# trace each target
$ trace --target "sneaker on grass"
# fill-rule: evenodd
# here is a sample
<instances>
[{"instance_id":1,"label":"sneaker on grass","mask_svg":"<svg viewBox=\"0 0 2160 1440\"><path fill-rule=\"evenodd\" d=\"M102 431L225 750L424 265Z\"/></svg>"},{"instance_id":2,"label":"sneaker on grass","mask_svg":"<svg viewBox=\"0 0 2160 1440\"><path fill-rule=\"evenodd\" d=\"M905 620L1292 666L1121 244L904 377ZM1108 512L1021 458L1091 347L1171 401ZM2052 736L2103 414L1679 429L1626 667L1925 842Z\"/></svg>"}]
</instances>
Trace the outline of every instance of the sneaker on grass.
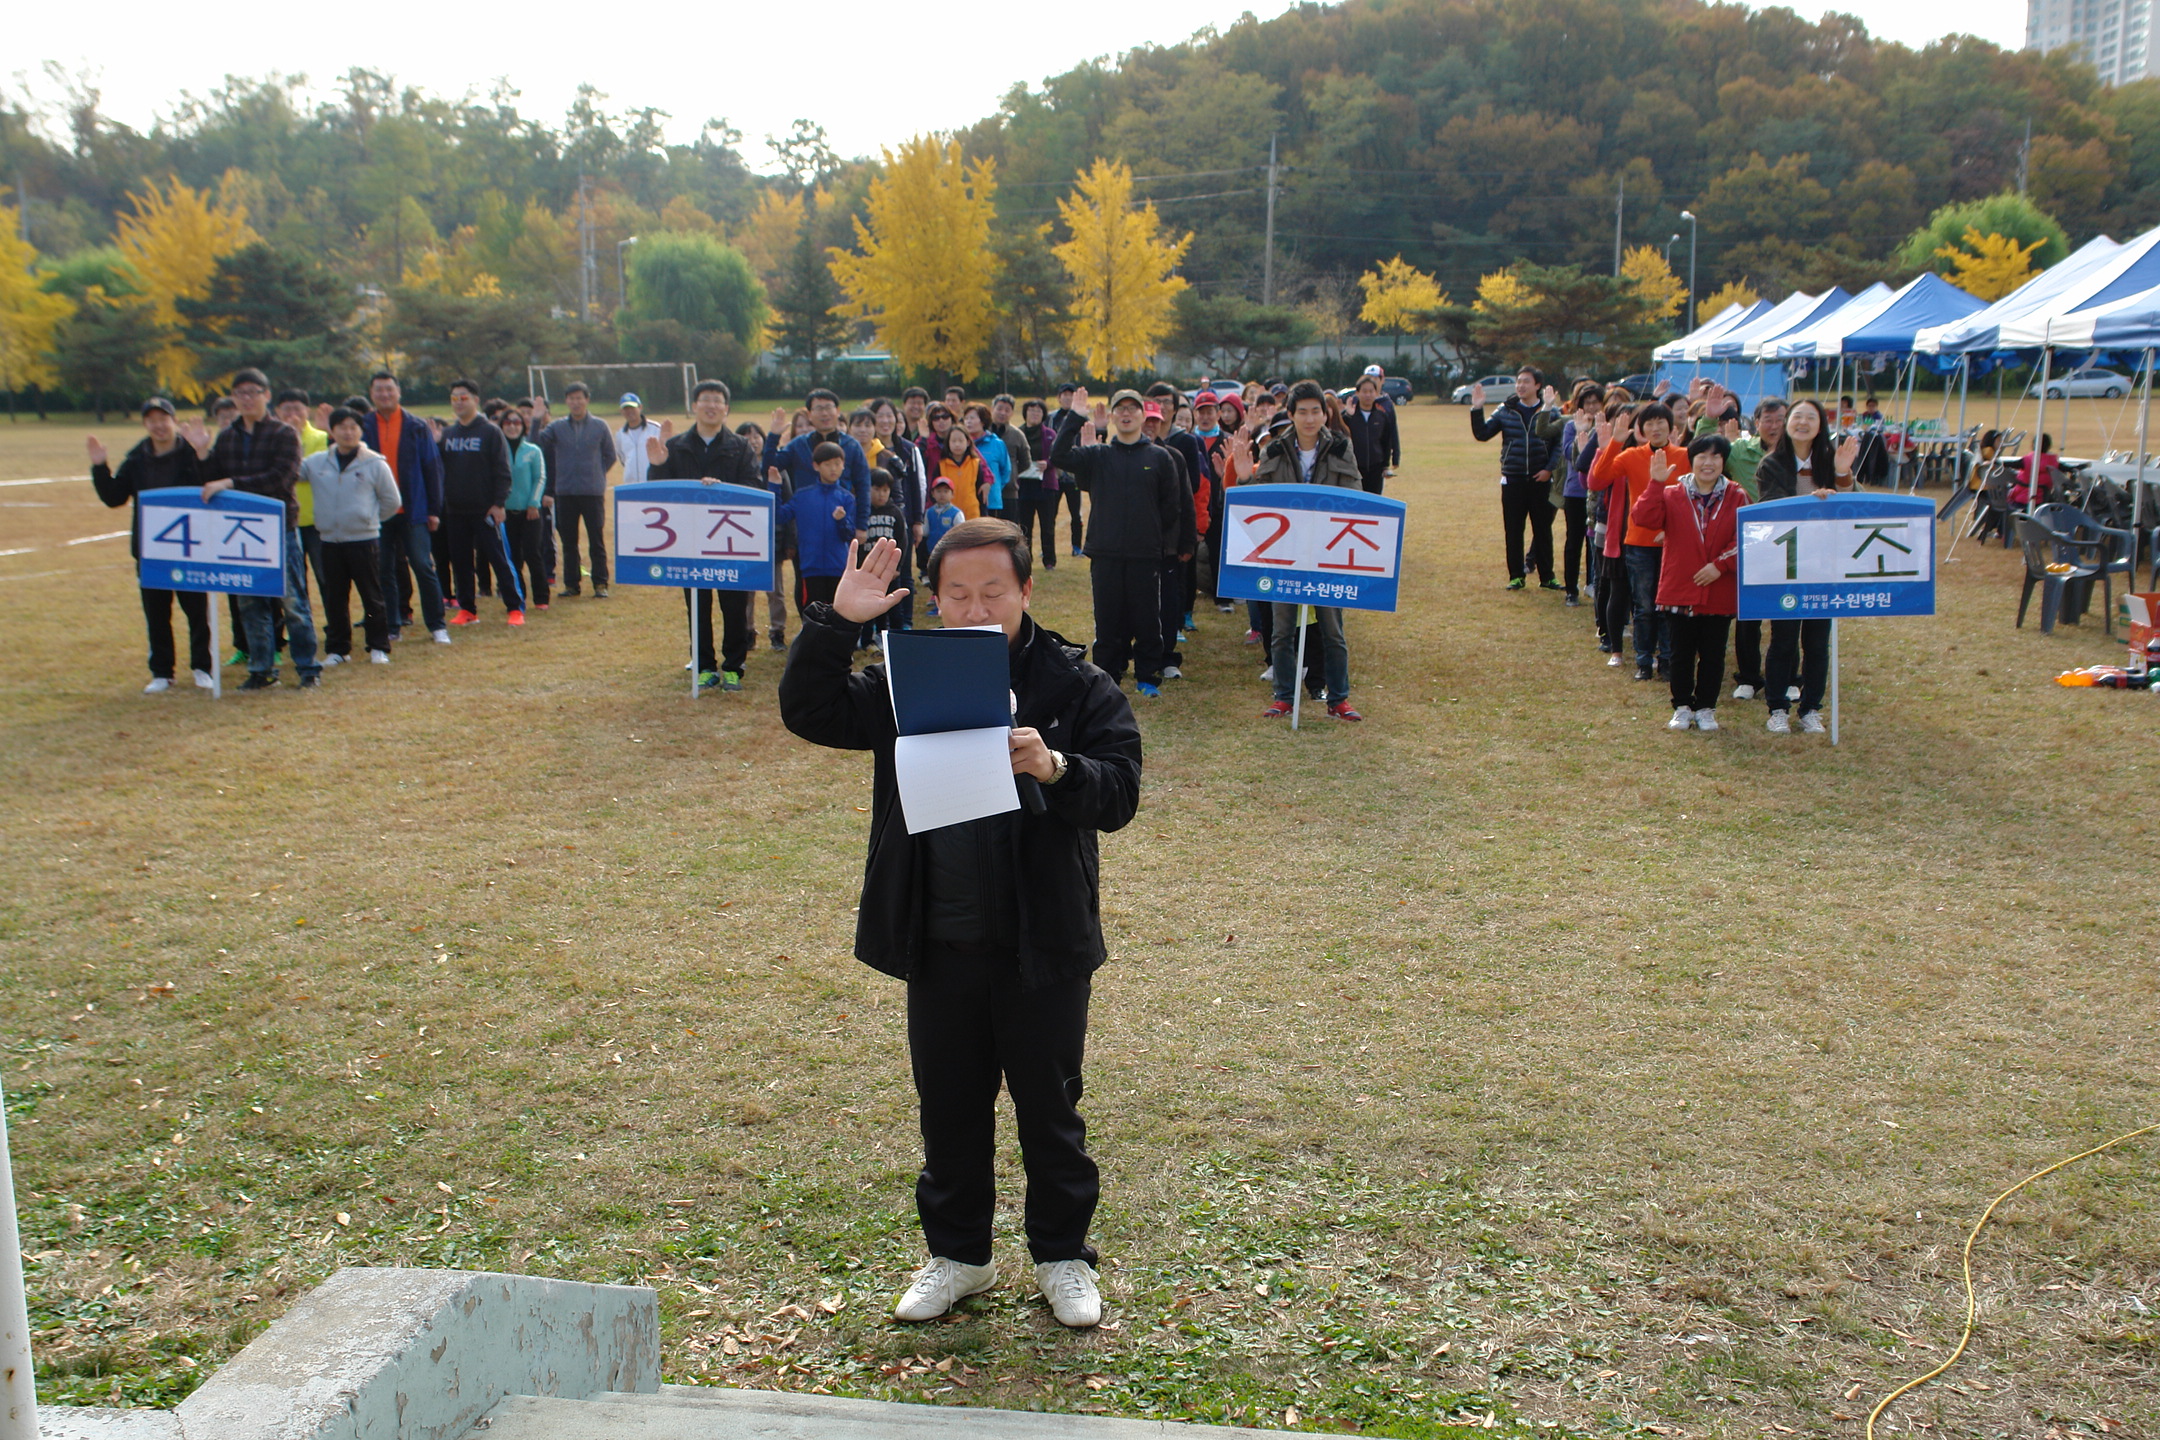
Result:
<instances>
[{"instance_id":1,"label":"sneaker on grass","mask_svg":"<svg viewBox=\"0 0 2160 1440\"><path fill-rule=\"evenodd\" d=\"M1526 580L1518 575L1507 582L1505 588L1510 591L1523 591L1526 587Z\"/></svg>"},{"instance_id":2,"label":"sneaker on grass","mask_svg":"<svg viewBox=\"0 0 2160 1440\"><path fill-rule=\"evenodd\" d=\"M1285 700L1274 700L1262 714L1262 718L1275 718L1287 716L1292 713L1292 702Z\"/></svg>"},{"instance_id":3,"label":"sneaker on grass","mask_svg":"<svg viewBox=\"0 0 2160 1440\"><path fill-rule=\"evenodd\" d=\"M742 677L740 672L734 671L723 671L721 675L721 689L726 692L739 692L742 688Z\"/></svg>"},{"instance_id":4,"label":"sneaker on grass","mask_svg":"<svg viewBox=\"0 0 2160 1440\"><path fill-rule=\"evenodd\" d=\"M447 628L437 628L430 633L434 643L441 645L449 645L453 643Z\"/></svg>"},{"instance_id":5,"label":"sneaker on grass","mask_svg":"<svg viewBox=\"0 0 2160 1440\"><path fill-rule=\"evenodd\" d=\"M209 689L214 689L216 685L215 677L208 671L196 670L192 672L194 683L198 688Z\"/></svg>"},{"instance_id":6,"label":"sneaker on grass","mask_svg":"<svg viewBox=\"0 0 2160 1440\"><path fill-rule=\"evenodd\" d=\"M1775 710L1770 713L1766 725L1766 729L1770 734L1785 735L1790 733L1790 726L1787 712L1783 710Z\"/></svg>"},{"instance_id":7,"label":"sneaker on grass","mask_svg":"<svg viewBox=\"0 0 2160 1440\"><path fill-rule=\"evenodd\" d=\"M371 663L379 665L386 665L390 663L390 655L384 650L369 650L369 656Z\"/></svg>"},{"instance_id":8,"label":"sneaker on grass","mask_svg":"<svg viewBox=\"0 0 2160 1440\"><path fill-rule=\"evenodd\" d=\"M1069 1328L1090 1328L1099 1324L1102 1317L1102 1307L1094 1269L1083 1260L1075 1259L1038 1264L1034 1269L1038 1290L1048 1302L1055 1318Z\"/></svg>"},{"instance_id":9,"label":"sneaker on grass","mask_svg":"<svg viewBox=\"0 0 2160 1440\"><path fill-rule=\"evenodd\" d=\"M472 611L459 608L448 617L448 624L454 626L464 626L476 623L479 617Z\"/></svg>"},{"instance_id":10,"label":"sneaker on grass","mask_svg":"<svg viewBox=\"0 0 2160 1440\"><path fill-rule=\"evenodd\" d=\"M321 684L320 672L314 674L304 675L299 679L299 687L305 690L312 690L319 689Z\"/></svg>"},{"instance_id":11,"label":"sneaker on grass","mask_svg":"<svg viewBox=\"0 0 2160 1440\"><path fill-rule=\"evenodd\" d=\"M251 672L240 688L245 691L253 692L277 688L280 682L278 676L271 672Z\"/></svg>"},{"instance_id":12,"label":"sneaker on grass","mask_svg":"<svg viewBox=\"0 0 2160 1440\"><path fill-rule=\"evenodd\" d=\"M1714 732L1721 728L1716 719L1714 709L1698 709L1695 713L1696 728L1701 731L1708 732Z\"/></svg>"},{"instance_id":13,"label":"sneaker on grass","mask_svg":"<svg viewBox=\"0 0 2160 1440\"><path fill-rule=\"evenodd\" d=\"M1624 662L1624 658L1619 652L1613 652L1608 655L1607 665L1610 667L1620 667Z\"/></svg>"},{"instance_id":14,"label":"sneaker on grass","mask_svg":"<svg viewBox=\"0 0 2160 1440\"><path fill-rule=\"evenodd\" d=\"M1540 582L1540 589L1546 591L1564 591L1565 587L1562 582L1551 579L1545 579Z\"/></svg>"},{"instance_id":15,"label":"sneaker on grass","mask_svg":"<svg viewBox=\"0 0 2160 1440\"><path fill-rule=\"evenodd\" d=\"M326 668L349 663L349 656L332 653L324 655L321 663Z\"/></svg>"},{"instance_id":16,"label":"sneaker on grass","mask_svg":"<svg viewBox=\"0 0 2160 1440\"><path fill-rule=\"evenodd\" d=\"M152 677L145 687L143 693L148 694L159 694L164 693L170 689L172 683L169 677Z\"/></svg>"},{"instance_id":17,"label":"sneaker on grass","mask_svg":"<svg viewBox=\"0 0 2160 1440\"><path fill-rule=\"evenodd\" d=\"M1739 701L1746 701L1755 698L1757 692L1755 686L1743 683L1736 685L1732 693L1732 698Z\"/></svg>"},{"instance_id":18,"label":"sneaker on grass","mask_svg":"<svg viewBox=\"0 0 2160 1440\"><path fill-rule=\"evenodd\" d=\"M1353 722L1363 721L1364 717L1350 705L1347 700L1331 702L1327 708L1329 715L1339 720Z\"/></svg>"},{"instance_id":19,"label":"sneaker on grass","mask_svg":"<svg viewBox=\"0 0 2160 1440\"><path fill-rule=\"evenodd\" d=\"M1183 678L1181 667L1174 665L1169 665L1164 667L1162 674L1164 679L1178 679Z\"/></svg>"},{"instance_id":20,"label":"sneaker on grass","mask_svg":"<svg viewBox=\"0 0 2160 1440\"><path fill-rule=\"evenodd\" d=\"M1800 728L1804 733L1819 734L1826 732L1826 726L1819 711L1811 711L1802 715L1800 719Z\"/></svg>"},{"instance_id":21,"label":"sneaker on grass","mask_svg":"<svg viewBox=\"0 0 2160 1440\"><path fill-rule=\"evenodd\" d=\"M721 683L721 677L717 671L702 671L697 674L697 685L700 690L717 689Z\"/></svg>"},{"instance_id":22,"label":"sneaker on grass","mask_svg":"<svg viewBox=\"0 0 2160 1440\"><path fill-rule=\"evenodd\" d=\"M507 612L507 624L514 627L521 627L525 625L526 621L523 610L517 609Z\"/></svg>"},{"instance_id":23,"label":"sneaker on grass","mask_svg":"<svg viewBox=\"0 0 2160 1440\"><path fill-rule=\"evenodd\" d=\"M1139 695L1150 699L1159 699L1162 693L1159 683L1138 681L1135 686Z\"/></svg>"},{"instance_id":24,"label":"sneaker on grass","mask_svg":"<svg viewBox=\"0 0 2160 1440\"><path fill-rule=\"evenodd\" d=\"M908 1287L895 1304L894 1315L897 1320L914 1322L935 1319L947 1314L960 1300L993 1288L998 1280L994 1264L969 1265L938 1256L919 1270Z\"/></svg>"},{"instance_id":25,"label":"sneaker on grass","mask_svg":"<svg viewBox=\"0 0 2160 1440\"><path fill-rule=\"evenodd\" d=\"M1674 712L1666 728L1676 731L1686 731L1693 727L1695 716L1694 711L1687 707L1678 707Z\"/></svg>"}]
</instances>

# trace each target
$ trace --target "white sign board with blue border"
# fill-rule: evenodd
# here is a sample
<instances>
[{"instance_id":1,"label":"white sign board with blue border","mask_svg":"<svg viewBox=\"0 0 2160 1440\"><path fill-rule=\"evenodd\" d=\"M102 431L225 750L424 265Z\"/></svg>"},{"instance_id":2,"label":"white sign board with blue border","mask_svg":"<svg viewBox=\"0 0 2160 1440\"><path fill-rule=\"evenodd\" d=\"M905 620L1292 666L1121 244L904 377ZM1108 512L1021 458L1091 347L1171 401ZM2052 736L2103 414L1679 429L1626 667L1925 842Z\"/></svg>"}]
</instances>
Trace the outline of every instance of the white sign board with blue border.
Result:
<instances>
[{"instance_id":1,"label":"white sign board with blue border","mask_svg":"<svg viewBox=\"0 0 2160 1440\"><path fill-rule=\"evenodd\" d=\"M1930 500L1908 496L1846 494L1823 499L1801 496L1746 505L1739 513L1738 614L1744 620L1840 619L1861 616L1907 616L1935 614L1935 508Z\"/></svg>"},{"instance_id":2,"label":"white sign board with blue border","mask_svg":"<svg viewBox=\"0 0 2160 1440\"><path fill-rule=\"evenodd\" d=\"M617 581L621 583L722 590L767 591L773 588L775 500L771 490L718 483L671 480L618 486L614 492Z\"/></svg>"},{"instance_id":3,"label":"white sign board with blue border","mask_svg":"<svg viewBox=\"0 0 2160 1440\"><path fill-rule=\"evenodd\" d=\"M1384 611L1396 610L1405 508L1404 502L1341 487L1300 484L1235 485L1227 492L1222 532L1216 539L1223 559L1216 594L1222 598Z\"/></svg>"},{"instance_id":4,"label":"white sign board with blue border","mask_svg":"<svg viewBox=\"0 0 2160 1440\"><path fill-rule=\"evenodd\" d=\"M283 597L286 588L285 559L287 508L281 500L228 489L205 501L197 487L176 487L147 490L139 495L139 583L143 588Z\"/></svg>"}]
</instances>

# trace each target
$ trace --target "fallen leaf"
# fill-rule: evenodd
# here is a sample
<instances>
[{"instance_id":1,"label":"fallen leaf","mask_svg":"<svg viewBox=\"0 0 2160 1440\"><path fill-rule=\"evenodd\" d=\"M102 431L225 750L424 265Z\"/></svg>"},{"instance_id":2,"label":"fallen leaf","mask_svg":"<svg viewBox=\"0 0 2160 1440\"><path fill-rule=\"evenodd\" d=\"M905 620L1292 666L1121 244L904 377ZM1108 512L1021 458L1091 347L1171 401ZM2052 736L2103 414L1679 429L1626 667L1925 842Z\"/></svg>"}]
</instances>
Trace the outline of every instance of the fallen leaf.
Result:
<instances>
[{"instance_id":1,"label":"fallen leaf","mask_svg":"<svg viewBox=\"0 0 2160 1440\"><path fill-rule=\"evenodd\" d=\"M1283 1418L1284 1425L1294 1426L1300 1423L1301 1417L1296 1407L1292 1406L1285 1410Z\"/></svg>"},{"instance_id":2,"label":"fallen leaf","mask_svg":"<svg viewBox=\"0 0 2160 1440\"><path fill-rule=\"evenodd\" d=\"M350 1215L345 1212L338 1212L335 1216L336 1223L342 1227L349 1227L351 1223Z\"/></svg>"},{"instance_id":3,"label":"fallen leaf","mask_svg":"<svg viewBox=\"0 0 2160 1440\"><path fill-rule=\"evenodd\" d=\"M818 1302L818 1308L828 1315L837 1314L843 1306L845 1297L841 1294L834 1294ZM946 1369L951 1368L949 1360L939 1368Z\"/></svg>"}]
</instances>

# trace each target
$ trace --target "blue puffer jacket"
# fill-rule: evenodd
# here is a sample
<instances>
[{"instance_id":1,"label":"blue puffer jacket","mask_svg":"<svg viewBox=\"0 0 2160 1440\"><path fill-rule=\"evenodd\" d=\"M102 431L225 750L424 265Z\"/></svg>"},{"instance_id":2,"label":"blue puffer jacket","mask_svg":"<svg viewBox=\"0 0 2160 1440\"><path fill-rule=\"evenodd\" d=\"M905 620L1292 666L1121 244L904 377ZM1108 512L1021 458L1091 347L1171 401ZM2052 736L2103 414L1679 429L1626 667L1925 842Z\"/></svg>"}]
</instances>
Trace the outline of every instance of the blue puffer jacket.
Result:
<instances>
[{"instance_id":1,"label":"blue puffer jacket","mask_svg":"<svg viewBox=\"0 0 2160 1440\"><path fill-rule=\"evenodd\" d=\"M814 478L810 485L796 488L789 503L795 526L798 570L804 576L841 576L848 566L857 514L852 491L843 483L833 484ZM845 511L844 518L834 519L835 508Z\"/></svg>"},{"instance_id":2,"label":"blue puffer jacket","mask_svg":"<svg viewBox=\"0 0 2160 1440\"><path fill-rule=\"evenodd\" d=\"M1497 437L1502 438L1501 471L1503 476L1512 479L1528 478L1552 468L1552 460L1545 442L1536 434L1534 423L1541 408L1536 402L1525 402L1514 395L1494 408L1489 421L1480 407L1473 407L1470 416L1473 438L1483 443Z\"/></svg>"}]
</instances>

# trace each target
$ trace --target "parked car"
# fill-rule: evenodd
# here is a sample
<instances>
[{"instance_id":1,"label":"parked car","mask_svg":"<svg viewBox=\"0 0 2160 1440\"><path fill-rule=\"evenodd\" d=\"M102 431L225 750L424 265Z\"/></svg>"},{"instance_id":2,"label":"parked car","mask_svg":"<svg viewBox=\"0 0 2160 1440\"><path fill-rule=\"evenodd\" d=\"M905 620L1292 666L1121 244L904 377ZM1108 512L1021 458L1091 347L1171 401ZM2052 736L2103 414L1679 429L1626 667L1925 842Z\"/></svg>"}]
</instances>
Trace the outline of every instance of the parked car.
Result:
<instances>
[{"instance_id":1,"label":"parked car","mask_svg":"<svg viewBox=\"0 0 2160 1440\"><path fill-rule=\"evenodd\" d=\"M1410 404L1413 394L1412 384L1408 379L1397 376L1385 376L1382 380L1382 394L1393 405L1400 406ZM1338 398L1346 403L1354 399L1356 392L1355 385L1338 390Z\"/></svg>"},{"instance_id":2,"label":"parked car","mask_svg":"<svg viewBox=\"0 0 2160 1440\"><path fill-rule=\"evenodd\" d=\"M1608 384L1626 389L1639 400L1648 400L1656 383L1654 375L1647 373L1624 376Z\"/></svg>"},{"instance_id":3,"label":"parked car","mask_svg":"<svg viewBox=\"0 0 2160 1440\"><path fill-rule=\"evenodd\" d=\"M2128 393L2131 386L2129 379L2119 373L2106 370L2087 368L2065 375L2050 376L2047 382L2046 397L2050 399L2097 397L2112 399L2119 398ZM2027 391L2027 398L2037 398L2040 394L2040 384L2037 375Z\"/></svg>"},{"instance_id":4,"label":"parked car","mask_svg":"<svg viewBox=\"0 0 2160 1440\"><path fill-rule=\"evenodd\" d=\"M1508 395L1513 393L1514 375L1493 375L1485 377L1474 383L1484 388L1488 403L1497 403L1506 399ZM1473 386L1464 385L1456 388L1452 395L1452 402L1459 405L1470 405Z\"/></svg>"}]
</instances>

